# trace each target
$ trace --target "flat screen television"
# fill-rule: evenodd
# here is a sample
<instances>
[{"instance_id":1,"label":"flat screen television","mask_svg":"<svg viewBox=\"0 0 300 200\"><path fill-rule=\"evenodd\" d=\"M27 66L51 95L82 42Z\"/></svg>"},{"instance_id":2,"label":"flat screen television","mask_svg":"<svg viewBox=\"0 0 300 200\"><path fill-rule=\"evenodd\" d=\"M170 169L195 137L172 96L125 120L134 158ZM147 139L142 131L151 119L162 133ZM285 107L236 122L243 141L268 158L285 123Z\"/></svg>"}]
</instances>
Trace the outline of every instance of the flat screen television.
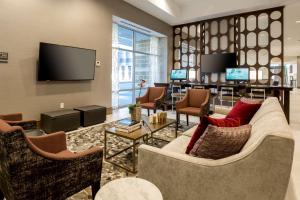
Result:
<instances>
[{"instance_id":1,"label":"flat screen television","mask_svg":"<svg viewBox=\"0 0 300 200\"><path fill-rule=\"evenodd\" d=\"M249 68L227 68L226 71L226 80L229 81L248 81L249 79Z\"/></svg>"},{"instance_id":2,"label":"flat screen television","mask_svg":"<svg viewBox=\"0 0 300 200\"><path fill-rule=\"evenodd\" d=\"M201 58L201 72L204 73L224 73L226 70L226 68L233 68L237 67L237 58L235 53L225 53L223 54L214 54L202 55Z\"/></svg>"},{"instance_id":3,"label":"flat screen television","mask_svg":"<svg viewBox=\"0 0 300 200\"><path fill-rule=\"evenodd\" d=\"M95 69L96 57L96 51L91 49L87 49L74 47L64 46L55 44L45 43L41 42L39 52L39 60L37 77L38 81L66 81L89 80L94 80Z\"/></svg>"},{"instance_id":4,"label":"flat screen television","mask_svg":"<svg viewBox=\"0 0 300 200\"><path fill-rule=\"evenodd\" d=\"M172 70L171 73L171 80L186 80L187 78L187 70L185 69L179 69L175 70Z\"/></svg>"}]
</instances>

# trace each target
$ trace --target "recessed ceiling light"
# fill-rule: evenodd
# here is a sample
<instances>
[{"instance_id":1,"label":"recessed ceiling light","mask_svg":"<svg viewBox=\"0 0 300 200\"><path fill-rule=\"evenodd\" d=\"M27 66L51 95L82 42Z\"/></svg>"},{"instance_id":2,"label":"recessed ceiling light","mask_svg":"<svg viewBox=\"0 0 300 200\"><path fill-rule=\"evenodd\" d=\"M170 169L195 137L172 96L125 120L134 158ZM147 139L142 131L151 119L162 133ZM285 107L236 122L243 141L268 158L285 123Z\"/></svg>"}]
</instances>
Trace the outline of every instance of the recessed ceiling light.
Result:
<instances>
[{"instance_id":1,"label":"recessed ceiling light","mask_svg":"<svg viewBox=\"0 0 300 200\"><path fill-rule=\"evenodd\" d=\"M296 23L300 23L300 20L297 20Z\"/></svg>"}]
</instances>

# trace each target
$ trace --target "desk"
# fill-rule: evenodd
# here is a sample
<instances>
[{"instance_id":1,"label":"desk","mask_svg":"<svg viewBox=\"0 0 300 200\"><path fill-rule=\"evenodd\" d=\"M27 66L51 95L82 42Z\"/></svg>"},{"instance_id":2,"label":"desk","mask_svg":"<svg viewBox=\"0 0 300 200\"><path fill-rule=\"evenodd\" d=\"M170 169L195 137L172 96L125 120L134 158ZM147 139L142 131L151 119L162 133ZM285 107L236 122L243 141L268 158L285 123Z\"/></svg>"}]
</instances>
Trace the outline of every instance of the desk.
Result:
<instances>
[{"instance_id":1,"label":"desk","mask_svg":"<svg viewBox=\"0 0 300 200\"><path fill-rule=\"evenodd\" d=\"M285 86L261 85L241 84L217 84L197 83L177 82L176 85L181 85L184 87L190 87L201 86L207 89L215 88L219 91L220 91L222 87L231 87L235 89L237 91L245 89L247 90L256 89L262 89L271 90L274 96L278 98L282 106L284 112L286 116L288 123L290 122L290 93L293 89L293 87L289 86Z\"/></svg>"}]
</instances>

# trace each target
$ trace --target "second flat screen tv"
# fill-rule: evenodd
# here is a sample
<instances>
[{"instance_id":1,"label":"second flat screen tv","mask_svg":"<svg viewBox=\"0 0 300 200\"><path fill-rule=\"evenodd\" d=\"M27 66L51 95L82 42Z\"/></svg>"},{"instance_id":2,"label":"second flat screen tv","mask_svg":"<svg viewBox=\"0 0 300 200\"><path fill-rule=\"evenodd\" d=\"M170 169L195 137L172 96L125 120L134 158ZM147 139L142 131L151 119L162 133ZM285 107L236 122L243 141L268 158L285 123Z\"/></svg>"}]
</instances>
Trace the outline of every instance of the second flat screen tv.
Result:
<instances>
[{"instance_id":1,"label":"second flat screen tv","mask_svg":"<svg viewBox=\"0 0 300 200\"><path fill-rule=\"evenodd\" d=\"M236 54L234 53L225 53L223 54L214 54L202 55L201 60L201 72L206 73L224 73L226 70L226 68L233 68L237 67Z\"/></svg>"},{"instance_id":2,"label":"second flat screen tv","mask_svg":"<svg viewBox=\"0 0 300 200\"><path fill-rule=\"evenodd\" d=\"M86 49L59 45L47 43L40 43L39 55L38 76L38 81L66 81L89 80L93 80L95 72L96 51L91 49Z\"/></svg>"}]
</instances>

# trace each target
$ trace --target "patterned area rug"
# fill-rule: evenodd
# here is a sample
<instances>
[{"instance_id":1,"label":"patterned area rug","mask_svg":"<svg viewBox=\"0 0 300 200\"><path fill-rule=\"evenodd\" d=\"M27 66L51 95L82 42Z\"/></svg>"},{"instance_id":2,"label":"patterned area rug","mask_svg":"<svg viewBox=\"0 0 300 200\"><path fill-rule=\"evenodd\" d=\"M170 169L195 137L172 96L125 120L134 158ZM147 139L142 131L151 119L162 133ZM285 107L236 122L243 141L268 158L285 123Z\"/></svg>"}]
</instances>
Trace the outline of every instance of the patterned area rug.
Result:
<instances>
[{"instance_id":1,"label":"patterned area rug","mask_svg":"<svg viewBox=\"0 0 300 200\"><path fill-rule=\"evenodd\" d=\"M110 122L112 123L102 124L69 132L67 136L68 147L70 151L78 152L83 151L92 147L97 146L104 147L104 129L114 126L115 122ZM115 179L130 176L134 176L137 174L131 174L124 170L109 163L104 161L102 171L101 186ZM109 154L111 154L127 147L131 144L128 140L113 136L109 134L108 141L108 150ZM164 140L171 141L175 138L175 130L174 126L170 126L155 133L154 136L160 138ZM130 149L115 157L113 161L119 164L124 165L131 167L132 165L132 153ZM90 187L72 196L67 200L85 200L92 199L91 193L91 189ZM179 128L178 132L178 136L195 125L195 123L190 123L189 126L186 126L186 122L182 121L182 127ZM164 141L159 140L154 140L153 146L160 148L169 143ZM140 142L143 143L143 141Z\"/></svg>"}]
</instances>

